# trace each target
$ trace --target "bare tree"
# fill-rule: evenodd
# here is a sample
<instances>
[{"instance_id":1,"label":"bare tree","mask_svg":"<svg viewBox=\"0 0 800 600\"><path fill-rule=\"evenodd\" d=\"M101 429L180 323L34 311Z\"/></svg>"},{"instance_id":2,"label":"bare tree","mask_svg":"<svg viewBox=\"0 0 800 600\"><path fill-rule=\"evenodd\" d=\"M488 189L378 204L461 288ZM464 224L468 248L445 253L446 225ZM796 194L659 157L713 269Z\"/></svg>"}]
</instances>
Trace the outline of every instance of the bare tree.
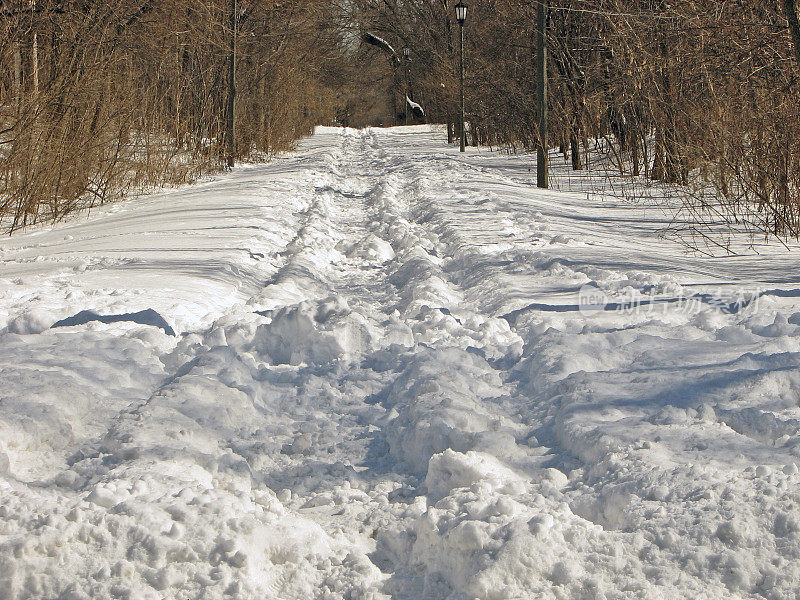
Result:
<instances>
[{"instance_id":1,"label":"bare tree","mask_svg":"<svg viewBox=\"0 0 800 600\"><path fill-rule=\"evenodd\" d=\"M334 118L337 82L330 79L326 66L343 55L338 32L329 27L332 6L312 0L278 3L238 0L238 10L231 10L231 0L35 0L15 0L0 2L0 226L14 229L44 219L57 219L67 213L165 183L190 180L205 171L223 167L230 157L285 149L317 123L329 122ZM235 62L230 57L233 28L239 30ZM237 120L236 135L227 134L231 116ZM236 77L236 104L227 87Z\"/></svg>"}]
</instances>

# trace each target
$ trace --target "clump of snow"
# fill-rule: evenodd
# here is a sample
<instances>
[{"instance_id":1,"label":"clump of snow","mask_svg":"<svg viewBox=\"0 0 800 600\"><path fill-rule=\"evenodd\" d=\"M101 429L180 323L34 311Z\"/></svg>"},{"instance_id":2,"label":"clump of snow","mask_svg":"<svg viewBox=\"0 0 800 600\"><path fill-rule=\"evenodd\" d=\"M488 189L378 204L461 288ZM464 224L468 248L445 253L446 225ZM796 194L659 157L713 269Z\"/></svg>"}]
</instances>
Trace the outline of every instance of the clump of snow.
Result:
<instances>
[{"instance_id":1,"label":"clump of snow","mask_svg":"<svg viewBox=\"0 0 800 600\"><path fill-rule=\"evenodd\" d=\"M441 498L449 494L453 490L459 488L469 488L477 483L488 492L496 492L512 494L522 493L525 488L522 478L493 456L488 454L471 451L459 453L449 449L442 453L432 456L429 463L425 481L429 496L433 498Z\"/></svg>"},{"instance_id":2,"label":"clump of snow","mask_svg":"<svg viewBox=\"0 0 800 600\"><path fill-rule=\"evenodd\" d=\"M390 261L395 257L395 253L390 243L371 233L356 244L347 252L347 256L368 260L375 261L381 265Z\"/></svg>"},{"instance_id":3,"label":"clump of snow","mask_svg":"<svg viewBox=\"0 0 800 600\"><path fill-rule=\"evenodd\" d=\"M296 365L302 364L323 365L336 360L352 360L362 355L376 341L378 334L363 315L349 309L346 300L339 298L331 298L320 303L306 302L280 309L273 315L271 323L261 326L256 330L253 345L257 352L277 365L283 364Z\"/></svg>"},{"instance_id":4,"label":"clump of snow","mask_svg":"<svg viewBox=\"0 0 800 600\"><path fill-rule=\"evenodd\" d=\"M11 474L11 470L12 464L11 459L6 449L0 441L0 475L7 475Z\"/></svg>"},{"instance_id":5,"label":"clump of snow","mask_svg":"<svg viewBox=\"0 0 800 600\"><path fill-rule=\"evenodd\" d=\"M57 320L51 313L41 309L31 309L18 316L10 321L7 326L7 331L14 334L25 335L37 334L49 329L52 324Z\"/></svg>"},{"instance_id":6,"label":"clump of snow","mask_svg":"<svg viewBox=\"0 0 800 600\"><path fill-rule=\"evenodd\" d=\"M488 449L494 452L507 452L512 455L516 452L516 443L513 436L491 412L491 401L502 394L501 382L497 374L481 356L455 348L437 352L427 351L415 356L391 387L385 402L395 416L386 427L386 437L391 453L415 473L425 473L432 456L449 449L459 452Z\"/></svg>"}]
</instances>

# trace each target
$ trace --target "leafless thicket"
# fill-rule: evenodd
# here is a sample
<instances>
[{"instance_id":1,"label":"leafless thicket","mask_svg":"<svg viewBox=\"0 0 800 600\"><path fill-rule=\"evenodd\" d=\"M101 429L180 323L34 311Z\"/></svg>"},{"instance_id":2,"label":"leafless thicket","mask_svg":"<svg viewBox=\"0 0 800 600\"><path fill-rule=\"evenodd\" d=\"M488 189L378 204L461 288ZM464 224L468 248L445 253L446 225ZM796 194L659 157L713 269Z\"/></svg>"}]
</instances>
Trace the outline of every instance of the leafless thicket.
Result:
<instances>
[{"instance_id":1,"label":"leafless thicket","mask_svg":"<svg viewBox=\"0 0 800 600\"><path fill-rule=\"evenodd\" d=\"M330 4L311 0L277 1L186 0L0 0L0 227L13 229L44 219L56 219L75 209L88 207L152 186L186 181L225 163L232 40L236 47L236 154L242 157L253 151L271 152L285 148L319 122L331 120L334 96L325 81L324 63L337 55L338 43L328 28Z\"/></svg>"},{"instance_id":2,"label":"leafless thicket","mask_svg":"<svg viewBox=\"0 0 800 600\"><path fill-rule=\"evenodd\" d=\"M730 2L674 0L549 0L548 38L550 95L549 112L550 141L561 147L574 169L584 169L588 140L606 139L619 167L627 173L675 185L700 222L720 219L747 225L752 231L793 236L800 234L800 34L796 0L737 0ZM466 78L470 143L535 149L539 139L534 68L537 0L473 0L467 25L468 67ZM408 45L412 50L411 81L432 120L448 122L453 132L456 80L454 0L354 0L361 22L397 46Z\"/></svg>"},{"instance_id":3,"label":"leafless thicket","mask_svg":"<svg viewBox=\"0 0 800 600\"><path fill-rule=\"evenodd\" d=\"M398 124L404 121L406 96L423 106L427 121L445 123L453 140L457 115L457 30L451 0L0 0L0 224L15 228L155 185L188 180L238 155L285 148L314 125L335 120L343 125ZM603 140L622 172L674 185L699 221L724 220L761 232L785 236L800 234L800 32L796 0L736 0L728 2L673 0L548 0L549 142L559 146L574 169L584 169L590 140ZM540 141L536 80L534 74L537 0L472 0L468 22L466 91L471 144L533 149ZM235 96L236 136L229 136L228 110ZM364 44L365 34L384 39L387 47ZM235 53L235 95L230 94L232 49Z\"/></svg>"}]
</instances>

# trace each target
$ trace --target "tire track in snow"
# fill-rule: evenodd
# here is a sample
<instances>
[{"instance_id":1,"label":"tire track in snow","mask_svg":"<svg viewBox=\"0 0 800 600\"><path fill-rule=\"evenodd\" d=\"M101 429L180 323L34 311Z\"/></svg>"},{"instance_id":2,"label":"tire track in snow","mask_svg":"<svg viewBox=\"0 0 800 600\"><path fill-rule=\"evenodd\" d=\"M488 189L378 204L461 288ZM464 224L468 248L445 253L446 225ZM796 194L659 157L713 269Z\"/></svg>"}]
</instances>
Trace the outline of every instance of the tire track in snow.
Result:
<instances>
[{"instance_id":1,"label":"tire track in snow","mask_svg":"<svg viewBox=\"0 0 800 600\"><path fill-rule=\"evenodd\" d=\"M334 218L344 206L335 206L335 196L356 197L357 193L338 190L329 184L328 171L339 174L338 178L346 184L348 176L341 171L346 170L351 159L346 156L354 150L350 136L343 136L342 146L333 152L334 158L327 163L324 170L315 174L310 198L305 209L295 214L297 232L276 255L282 264L276 265L275 272L263 290L243 304L248 313L257 311L270 312L309 300L321 300L329 296L336 286L328 279L334 279L338 262L346 259L335 247L347 237L335 223ZM77 460L96 457L118 445L120 440L130 436L131 427L135 428L153 400L159 397L203 363L209 362L209 343L197 344L198 336L191 336L165 361L172 366L171 371L149 396L139 403L125 407L111 422L107 434L98 442L77 452ZM217 341L227 341L221 331L233 320L242 319L246 313L241 307L222 317L205 336L212 346ZM358 220L355 229L362 225Z\"/></svg>"},{"instance_id":2,"label":"tire track in snow","mask_svg":"<svg viewBox=\"0 0 800 600\"><path fill-rule=\"evenodd\" d=\"M356 394L348 404L331 395L326 420L338 425L339 445L348 446L347 456L363 454L365 464L341 471L326 471L324 455L338 432L329 425L305 421L309 395L317 393L314 368L304 369L302 389L281 404L282 414L296 420L289 426L299 431L281 449L288 459L267 474L272 485L286 485L292 488L292 508L308 513L329 532L344 531L372 551L367 562L380 565L391 577L387 587L404 598L400 590L425 577L407 544L415 534L418 504L426 499L425 477L432 455L453 449L460 455L477 450L495 451L499 444L508 450L507 459L530 465L531 454L517 447L516 437L522 434L511 418L497 417L511 388L480 354L497 359L519 351L519 343L502 320L488 320L463 303L463 294L449 280L436 253L446 251L436 234L413 220L408 208L419 196L419 181L405 175L410 164L394 160L375 147L374 135L368 132L343 139L342 160L331 166L331 175L316 186L322 208L311 211L315 218L305 226L281 275L280 285L295 285L299 262L315 280L308 310L325 303L325 295L334 294L347 303L346 310L374 323L385 318L386 305L393 306L398 320L411 334L403 350L383 354L368 344L364 366L350 365L334 377L342 389ZM378 269L368 244L377 242L391 242L395 256ZM276 306L271 312L274 322L297 317L299 310ZM359 450L357 435L366 435L370 442L365 450ZM358 498L359 502L343 504L342 497ZM316 475L305 466L316 463ZM350 488L340 486L344 476ZM236 451L246 456L247 448ZM332 372L323 371L329 381Z\"/></svg>"},{"instance_id":3,"label":"tire track in snow","mask_svg":"<svg viewBox=\"0 0 800 600\"><path fill-rule=\"evenodd\" d=\"M487 475L471 463L483 461L481 450L493 454L501 450L505 461L535 476L541 486L559 485L562 475L543 469L545 448L524 444L531 430L515 420L510 397L519 395L512 378L502 370L515 364L521 345L505 321L482 315L465 301L464 293L443 268L444 261L450 259L452 246L444 245L415 208L428 201L412 162L384 156L379 159L384 181L371 196L381 215L383 237L392 243L396 258L387 265L388 279L396 290L395 308L414 334L415 350L387 362L394 374L382 390L371 399L388 410L381 422L394 472L412 472L418 479L406 478L406 487L396 488L376 535L378 544L370 559L390 576L384 589L397 598L414 598L440 574L451 569L440 562L444 555L467 562L474 548L447 541L465 517L461 504L440 535L431 535L424 518L426 506L438 498L429 487L444 488L443 496ZM456 474L462 469L471 474L464 479L440 484L442 473L438 466L450 460ZM522 495L529 487L522 478L508 484ZM513 503L497 514L513 514ZM483 359L487 357L501 360L493 367ZM495 330L484 325L488 322L498 325ZM431 556L431 564L425 564L425 555ZM437 465L432 474L428 463Z\"/></svg>"},{"instance_id":4,"label":"tire track in snow","mask_svg":"<svg viewBox=\"0 0 800 600\"><path fill-rule=\"evenodd\" d=\"M188 348L193 346L194 350L187 353L179 350L174 352L175 358L169 356L164 360L167 372L159 383L141 400L124 407L117 416L110 420L106 434L99 436L98 440L76 449L70 461L72 465L87 458L95 458L116 445L115 440L125 435L119 432L128 428L122 424L131 420L137 421L154 398L162 394L164 390L189 371L197 363L201 360L204 349L202 345L189 343L184 339L182 345ZM293 236L275 256L282 258L283 265L264 265L264 269L272 269L277 272L272 278L277 278L291 260L291 248L297 244L311 221L314 211L318 209L318 196L314 195L303 210L293 214L298 235ZM253 297L233 307L230 312L235 315L241 312L243 307L252 305ZM251 257L254 251L249 250ZM195 335L188 339L195 339ZM235 268L232 264L230 268Z\"/></svg>"},{"instance_id":5,"label":"tire track in snow","mask_svg":"<svg viewBox=\"0 0 800 600\"><path fill-rule=\"evenodd\" d=\"M786 597L796 566L778 576L767 563L769 556L786 546L787 508L798 502L786 491L798 471L794 464L781 465L790 452L796 455L795 419L776 419L772 411L742 409L755 389L791 399L797 381L786 372L795 368L797 356L778 345L779 354L742 355L728 335L744 327L718 315L635 315L598 322L580 318L550 318L543 303L541 312L532 306L516 326L529 344L518 370L521 386L516 399L520 420L537 429L531 443L549 446L553 465L570 474L563 488L544 494L565 503L569 510L549 514L572 537L589 523L600 527L574 553L541 574L558 588L602 597L602 589L623 598L637 586L640 594L670 597ZM635 271L623 260L614 268L569 259L569 250L559 246L581 246L553 235L554 252L507 252L508 264L530 265L522 271L532 280L546 282L553 270L576 281L576 287L552 291L577 295L579 286L594 278L607 290L619 285L674 295L677 281L652 265ZM467 254L481 237L459 226L470 221L438 191L435 203L440 224ZM592 547L594 542L615 550L631 572L631 588L610 565L594 579L582 572L583 566L603 562ZM472 270L457 280L479 287L474 297L481 301L481 280L497 274L496 284L503 292L503 264L476 271L477 260L464 259L464 266ZM757 319L746 327L769 337L779 332L794 333L781 313L771 325ZM575 542L551 536L551 554L558 555ZM551 528L552 521L530 521L533 534ZM779 467L746 465L746 456ZM713 403L729 404L733 397L735 410L715 409ZM495 202L489 197L484 204L494 219ZM732 448L749 449L734 461ZM595 251L601 265L615 262ZM656 265L648 254L640 264ZM469 204L478 204L474 195L466 194ZM796 559L800 554L792 550L784 555ZM779 500L759 499L762 492ZM634 236L632 248L643 243ZM444 175L427 181L449 180Z\"/></svg>"},{"instance_id":6,"label":"tire track in snow","mask_svg":"<svg viewBox=\"0 0 800 600\"><path fill-rule=\"evenodd\" d=\"M397 368L399 375L377 398L388 410L398 412L384 423L391 454L423 480L398 496L409 507L378 533L378 544L372 560L390 575L384 589L397 598L444 597L456 591L468 597L518 597L550 593L556 588L602 595L602 590L643 585L647 561L625 549L642 546L642 541L624 530L624 509L628 498L626 489L609 486L595 503L592 488L580 490L590 504L564 503L591 480L567 476L549 465L568 470L571 464L559 442L545 437L546 447L531 432L541 432L552 423L551 402L540 408L526 406L538 397L527 387L527 363L514 370L516 360L495 362L495 369L454 340L454 323L442 326L440 319L451 316L458 326L465 313L481 317L481 307L490 306L470 284L481 276L462 271L481 263L489 276L503 268L476 250L485 239L498 239L490 231L461 233L457 220L441 205L446 197L460 194L447 184L456 178L445 176L423 178L407 163L412 182L406 189L403 217L407 235L417 242L407 256L399 250L391 281L398 287L403 318L414 329L414 319L427 311L431 315L416 332L425 336L435 332L426 351L417 351ZM625 573L609 565L610 556L625 556ZM517 240L493 251L501 253L530 241ZM508 563L485 558L509 552ZM458 173L460 167L449 165L438 170ZM646 585L638 589L645 594L658 593ZM707 583L693 582L695 592ZM512 571L519 560L526 568ZM488 219L500 219L490 211ZM490 198L487 209L496 206ZM495 348L509 349L500 342ZM586 569L599 574L589 577Z\"/></svg>"},{"instance_id":7,"label":"tire track in snow","mask_svg":"<svg viewBox=\"0 0 800 600\"><path fill-rule=\"evenodd\" d=\"M348 485L354 470L336 460L303 477L294 492L304 492L302 481L317 480L305 500L293 503L292 490L282 490L280 500L266 484L276 482L272 474L287 467L278 439L298 423L287 416L296 400L307 389L311 397L302 398L300 413L323 404L314 394L325 391L328 373L286 373L257 364L259 353L250 343L264 319L253 313L263 299L259 294L246 305L237 305L205 333L183 336L175 350L162 358L172 374L145 401L126 407L112 422L107 433L74 458L73 470L87 478L64 483L76 486L76 494L37 500L37 504L50 504L58 526L66 529L65 538L56 544L76 554L60 554L62 563L77 561L100 569L91 585L82 586L95 597L124 594L135 594L151 589L240 597L271 596L307 598L325 589L351 597L374 587L379 572L347 535L321 529L312 508L326 505L312 489L337 481L339 497L368 495ZM337 222L331 212L348 204L324 206L337 198L336 190L316 185L312 201L302 214L297 237L287 244L283 266L278 267L282 282L294 280L297 294L278 297L275 308L331 290L332 280L347 278L336 272L345 255L319 242L327 238L342 239L343 219ZM30 585L38 585L45 597L60 596L60 584L43 571ZM105 551L97 555L75 548L81 535L100 539ZM17 552L18 561L10 574L31 569L29 562L39 560L36 552ZM103 571L104 560L119 560L120 573ZM330 405L359 428L357 406L352 420L336 402ZM297 454L293 463L313 463L313 457ZM369 491L378 498L385 498L385 493ZM298 283L298 275L312 276ZM110 539L105 522L115 535Z\"/></svg>"}]
</instances>

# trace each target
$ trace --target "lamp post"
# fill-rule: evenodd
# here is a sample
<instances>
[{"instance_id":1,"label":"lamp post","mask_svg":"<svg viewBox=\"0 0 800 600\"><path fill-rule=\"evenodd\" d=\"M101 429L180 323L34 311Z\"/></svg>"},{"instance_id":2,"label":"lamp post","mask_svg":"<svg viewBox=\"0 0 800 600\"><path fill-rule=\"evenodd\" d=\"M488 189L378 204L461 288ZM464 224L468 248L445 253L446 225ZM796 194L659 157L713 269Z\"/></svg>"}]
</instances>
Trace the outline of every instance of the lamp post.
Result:
<instances>
[{"instance_id":1,"label":"lamp post","mask_svg":"<svg viewBox=\"0 0 800 600\"><path fill-rule=\"evenodd\" d=\"M548 104L547 50L547 23L549 4L549 0L539 0L537 8L537 54L536 58L539 129L539 143L537 153L537 187L545 189L549 187Z\"/></svg>"},{"instance_id":2,"label":"lamp post","mask_svg":"<svg viewBox=\"0 0 800 600\"><path fill-rule=\"evenodd\" d=\"M464 26L467 16L468 6L461 0L455 6L456 18L460 27L460 73L459 77L460 81L460 152L465 152L466 139L464 107Z\"/></svg>"},{"instance_id":3,"label":"lamp post","mask_svg":"<svg viewBox=\"0 0 800 600\"><path fill-rule=\"evenodd\" d=\"M409 70L410 50L408 46L405 46L402 51L404 62L405 87L404 110L404 125L408 126L408 108L409 88Z\"/></svg>"},{"instance_id":4,"label":"lamp post","mask_svg":"<svg viewBox=\"0 0 800 600\"><path fill-rule=\"evenodd\" d=\"M237 89L236 85L237 43L237 22L238 0L231 0L230 9L230 26L231 32L229 52L229 79L228 84L229 90L226 121L227 119L227 164L230 169L235 166L236 145L236 126L235 115L236 97Z\"/></svg>"}]
</instances>

